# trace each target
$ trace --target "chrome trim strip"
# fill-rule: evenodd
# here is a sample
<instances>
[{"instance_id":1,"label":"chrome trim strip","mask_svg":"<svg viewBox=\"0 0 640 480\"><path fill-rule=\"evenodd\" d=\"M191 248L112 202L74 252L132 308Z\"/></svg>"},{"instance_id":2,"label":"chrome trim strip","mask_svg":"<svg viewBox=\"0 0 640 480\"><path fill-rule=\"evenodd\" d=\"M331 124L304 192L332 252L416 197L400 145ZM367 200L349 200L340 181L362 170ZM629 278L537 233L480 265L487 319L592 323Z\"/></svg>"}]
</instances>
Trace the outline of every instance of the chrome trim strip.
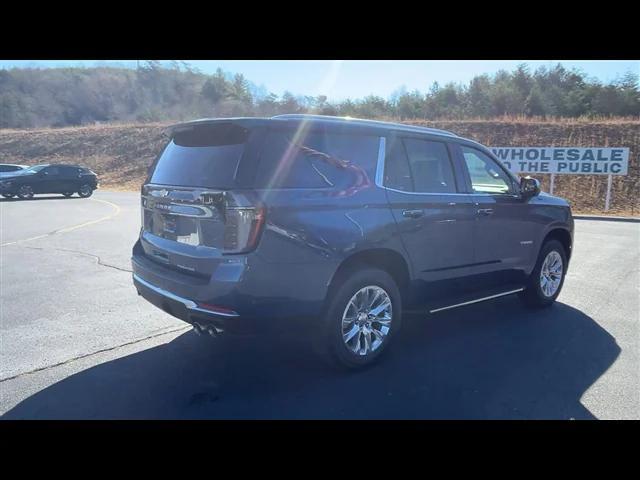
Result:
<instances>
[{"instance_id":1,"label":"chrome trim strip","mask_svg":"<svg viewBox=\"0 0 640 480\"><path fill-rule=\"evenodd\" d=\"M436 309L428 311L429 313L433 313L441 311L455 308L484 301L491 299L508 295L519 292L524 290L524 288L520 288L518 289L501 293L494 295L473 300L457 304Z\"/></svg>"},{"instance_id":2,"label":"chrome trim strip","mask_svg":"<svg viewBox=\"0 0 640 480\"><path fill-rule=\"evenodd\" d=\"M433 196L473 196L478 194L471 193L453 192L455 193L447 192L440 193L426 192L411 192L403 191L384 186L385 185L377 185L386 190L409 195Z\"/></svg>"},{"instance_id":3,"label":"chrome trim strip","mask_svg":"<svg viewBox=\"0 0 640 480\"><path fill-rule=\"evenodd\" d=\"M155 203L153 207L142 207L152 211L157 211L169 214L192 218L212 218L214 214L211 207L195 204L188 204L172 202L170 203ZM189 213L184 209L190 209L204 212L201 214ZM158 205L162 205L165 207L158 207Z\"/></svg>"},{"instance_id":4,"label":"chrome trim strip","mask_svg":"<svg viewBox=\"0 0 640 480\"><path fill-rule=\"evenodd\" d=\"M375 182L377 186L383 187L383 182L384 168L386 149L386 137L379 137L379 147L377 163L376 168Z\"/></svg>"},{"instance_id":5,"label":"chrome trim strip","mask_svg":"<svg viewBox=\"0 0 640 480\"><path fill-rule=\"evenodd\" d=\"M189 310L195 311L210 315L211 316L233 317L237 317L240 316L236 313L230 313L216 312L204 309L197 307L190 308L188 307Z\"/></svg>"},{"instance_id":6,"label":"chrome trim strip","mask_svg":"<svg viewBox=\"0 0 640 480\"><path fill-rule=\"evenodd\" d=\"M183 304L187 309L204 313L211 315L214 315L226 317L238 317L238 313L231 313L213 312L199 307L194 301L181 297L161 288L151 284L134 273L132 278L146 287L163 296Z\"/></svg>"},{"instance_id":7,"label":"chrome trim strip","mask_svg":"<svg viewBox=\"0 0 640 480\"><path fill-rule=\"evenodd\" d=\"M484 192L471 193L461 192L444 192L440 193L426 192L411 192L403 191L387 187L383 185L376 183L379 187L389 191L393 191L399 193L410 195L435 196L498 196L498 195L502 198L506 197L519 199L520 197L516 195L510 194L492 194Z\"/></svg>"},{"instance_id":8,"label":"chrome trim strip","mask_svg":"<svg viewBox=\"0 0 640 480\"><path fill-rule=\"evenodd\" d=\"M197 304L193 301L179 296L172 293L161 288L151 284L140 277L134 273L133 276L134 279L146 287L152 290L161 295L176 301L183 304L188 308L197 308Z\"/></svg>"}]
</instances>

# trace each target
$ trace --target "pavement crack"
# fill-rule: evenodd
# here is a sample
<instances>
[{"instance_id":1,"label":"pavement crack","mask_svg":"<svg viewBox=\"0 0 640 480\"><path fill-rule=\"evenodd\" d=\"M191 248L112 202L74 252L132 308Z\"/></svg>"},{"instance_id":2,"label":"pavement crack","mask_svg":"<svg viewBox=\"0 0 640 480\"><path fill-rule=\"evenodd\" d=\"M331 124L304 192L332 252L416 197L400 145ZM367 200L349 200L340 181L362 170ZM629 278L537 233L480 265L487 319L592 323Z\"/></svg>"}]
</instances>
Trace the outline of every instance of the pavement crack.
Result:
<instances>
[{"instance_id":1,"label":"pavement crack","mask_svg":"<svg viewBox=\"0 0 640 480\"><path fill-rule=\"evenodd\" d=\"M38 368L0 379L0 383L1 383L35 373L66 365L75 361L89 357L102 353L112 351L123 347L132 345L165 335L189 329L191 325L180 327L154 334L138 339L111 347L104 348L90 353L79 355L58 363Z\"/></svg>"},{"instance_id":2,"label":"pavement crack","mask_svg":"<svg viewBox=\"0 0 640 480\"><path fill-rule=\"evenodd\" d=\"M120 267L103 262L101 258L97 255L77 250L50 247L49 249L59 251L78 254L91 257L96 259L98 265L117 270L125 272L132 273L132 270ZM44 247L37 247L20 245L24 248L39 250L48 250Z\"/></svg>"}]
</instances>

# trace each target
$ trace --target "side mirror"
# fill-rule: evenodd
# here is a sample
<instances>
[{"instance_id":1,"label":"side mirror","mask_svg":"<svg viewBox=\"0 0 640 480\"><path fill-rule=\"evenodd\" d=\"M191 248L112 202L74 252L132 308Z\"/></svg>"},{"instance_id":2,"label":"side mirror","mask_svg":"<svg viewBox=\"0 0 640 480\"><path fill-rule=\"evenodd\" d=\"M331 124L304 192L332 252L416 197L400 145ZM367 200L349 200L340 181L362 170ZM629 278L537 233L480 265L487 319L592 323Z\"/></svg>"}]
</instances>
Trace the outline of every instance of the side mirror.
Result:
<instances>
[{"instance_id":1,"label":"side mirror","mask_svg":"<svg viewBox=\"0 0 640 480\"><path fill-rule=\"evenodd\" d=\"M520 184L520 190L522 197L527 199L535 196L539 195L540 191L541 191L540 186L540 182L536 179L528 176L521 179Z\"/></svg>"}]
</instances>

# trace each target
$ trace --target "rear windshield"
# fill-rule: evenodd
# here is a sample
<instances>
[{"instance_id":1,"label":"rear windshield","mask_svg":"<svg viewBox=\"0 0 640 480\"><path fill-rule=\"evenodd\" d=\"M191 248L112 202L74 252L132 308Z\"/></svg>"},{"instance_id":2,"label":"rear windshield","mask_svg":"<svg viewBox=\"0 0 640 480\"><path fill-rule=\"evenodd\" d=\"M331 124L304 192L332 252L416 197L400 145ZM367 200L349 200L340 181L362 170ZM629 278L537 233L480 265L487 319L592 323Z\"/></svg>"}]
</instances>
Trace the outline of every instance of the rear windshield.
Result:
<instances>
[{"instance_id":1,"label":"rear windshield","mask_svg":"<svg viewBox=\"0 0 640 480\"><path fill-rule=\"evenodd\" d=\"M230 188L236 185L235 176L240 159L244 151L244 147L250 131L238 125L224 124L222 125L201 125L175 133L158 160L151 178L150 183L177 186L213 188Z\"/></svg>"}]
</instances>

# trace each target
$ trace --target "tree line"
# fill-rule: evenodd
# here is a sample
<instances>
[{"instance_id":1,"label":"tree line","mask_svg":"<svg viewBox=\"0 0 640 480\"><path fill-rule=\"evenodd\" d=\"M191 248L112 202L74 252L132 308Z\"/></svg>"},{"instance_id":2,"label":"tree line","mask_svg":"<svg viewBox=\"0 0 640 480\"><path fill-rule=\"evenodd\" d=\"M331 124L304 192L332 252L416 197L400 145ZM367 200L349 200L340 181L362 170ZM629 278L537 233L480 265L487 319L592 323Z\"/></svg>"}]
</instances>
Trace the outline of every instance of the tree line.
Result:
<instances>
[{"instance_id":1,"label":"tree line","mask_svg":"<svg viewBox=\"0 0 640 480\"><path fill-rule=\"evenodd\" d=\"M56 127L108 122L149 122L172 121L215 116L270 116L285 113L310 113L368 118L435 119L495 118L506 115L531 117L640 116L640 86L638 73L629 72L608 83L589 78L579 70L568 70L560 64L550 68L541 67L532 72L524 63L511 72L502 70L493 75L479 75L466 84L448 83L442 86L434 82L425 93L398 88L388 99L373 95L331 103L326 96L298 96L286 91L281 96L266 92L240 74L230 74L219 69L212 75L207 75L183 62L162 63L155 61L143 61L136 69L111 67L81 68L16 68L0 70L0 128Z\"/></svg>"}]
</instances>

